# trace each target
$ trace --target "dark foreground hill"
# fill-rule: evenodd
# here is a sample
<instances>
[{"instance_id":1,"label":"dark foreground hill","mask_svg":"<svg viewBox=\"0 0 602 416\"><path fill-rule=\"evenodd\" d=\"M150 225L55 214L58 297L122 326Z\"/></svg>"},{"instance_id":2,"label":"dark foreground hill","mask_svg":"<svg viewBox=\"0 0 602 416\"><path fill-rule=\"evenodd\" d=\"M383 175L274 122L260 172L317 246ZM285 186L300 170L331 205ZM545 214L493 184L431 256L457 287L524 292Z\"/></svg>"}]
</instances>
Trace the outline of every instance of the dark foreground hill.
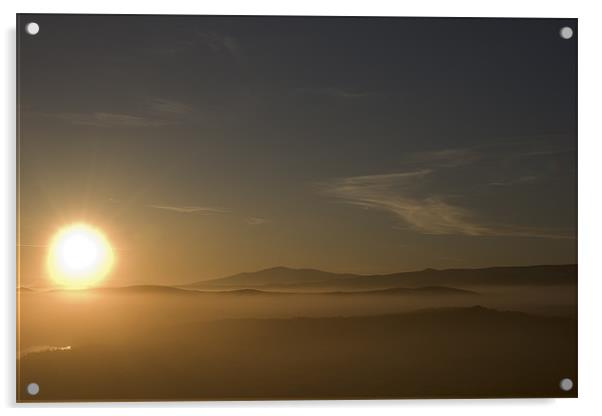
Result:
<instances>
[{"instance_id":1,"label":"dark foreground hill","mask_svg":"<svg viewBox=\"0 0 602 416\"><path fill-rule=\"evenodd\" d=\"M354 290L370 290L401 287L447 286L458 288L485 286L538 286L575 285L577 281L577 265L543 265L539 266L498 267L475 269L452 269L440 270L432 269L383 275L368 275L338 274L309 269L293 269L282 267L268 269L250 273L244 273L227 277L194 283L186 287L209 290L233 288L250 288L270 290L289 290L293 291L314 290L324 291L331 290L343 291Z\"/></svg>"},{"instance_id":2,"label":"dark foreground hill","mask_svg":"<svg viewBox=\"0 0 602 416\"><path fill-rule=\"evenodd\" d=\"M559 381L567 376L577 381L576 319L543 317L515 312L502 312L477 306L466 308L444 308L424 310L404 314L352 317L274 319L232 319L192 323L185 321L173 322L169 326L149 328L131 327L126 337L112 337L108 330L68 349L29 354L20 360L18 392L24 392L27 383L34 380L42 387L35 399L19 393L21 401L126 400L206 400L416 398L525 397L576 397L576 389L565 393L559 389Z\"/></svg>"},{"instance_id":3,"label":"dark foreground hill","mask_svg":"<svg viewBox=\"0 0 602 416\"><path fill-rule=\"evenodd\" d=\"M338 292L323 292L324 294L343 295L381 295L404 296L417 296L426 295L447 296L462 295L460 296L478 295L478 292L462 289L440 286L429 286L425 287L413 287L409 288L401 287L396 287L392 288L371 290Z\"/></svg>"}]
</instances>

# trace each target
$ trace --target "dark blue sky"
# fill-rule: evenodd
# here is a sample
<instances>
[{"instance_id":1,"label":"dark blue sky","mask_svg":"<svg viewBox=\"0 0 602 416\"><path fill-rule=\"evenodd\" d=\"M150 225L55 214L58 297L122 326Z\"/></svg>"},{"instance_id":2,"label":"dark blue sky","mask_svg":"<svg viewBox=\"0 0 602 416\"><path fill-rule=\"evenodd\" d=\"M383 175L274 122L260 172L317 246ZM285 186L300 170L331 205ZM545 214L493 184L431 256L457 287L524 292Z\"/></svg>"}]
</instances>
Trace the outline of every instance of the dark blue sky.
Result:
<instances>
[{"instance_id":1,"label":"dark blue sky","mask_svg":"<svg viewBox=\"0 0 602 416\"><path fill-rule=\"evenodd\" d=\"M481 19L150 16L23 15L19 16L20 216L24 283L44 277L45 244L57 227L83 219L104 229L117 249L119 262L114 277L122 282L182 282L281 265L363 273L381 273L432 267L468 267L576 262L576 37L567 41L558 35L562 26L578 27L575 19ZM22 25L33 20L41 25L36 37L22 35Z\"/></svg>"}]
</instances>

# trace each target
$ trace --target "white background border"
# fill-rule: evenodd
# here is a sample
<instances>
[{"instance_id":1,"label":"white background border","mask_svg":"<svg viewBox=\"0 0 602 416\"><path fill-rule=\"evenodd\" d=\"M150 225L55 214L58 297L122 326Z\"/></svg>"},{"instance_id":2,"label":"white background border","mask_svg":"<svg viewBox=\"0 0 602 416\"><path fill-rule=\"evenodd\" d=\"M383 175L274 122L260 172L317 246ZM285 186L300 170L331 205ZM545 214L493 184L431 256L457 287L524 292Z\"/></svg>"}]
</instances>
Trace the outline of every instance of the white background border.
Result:
<instances>
[{"instance_id":1,"label":"white background border","mask_svg":"<svg viewBox=\"0 0 602 416\"><path fill-rule=\"evenodd\" d=\"M162 2L113 0L91 2L59 0L47 1L17 1L5 0L0 3L2 32L2 95L0 117L3 131L0 150L0 261L2 326L0 348L0 406L9 407L8 412L42 412L46 415L79 414L83 412L92 414L121 413L144 415L162 415L167 412L179 414L225 414L242 413L256 415L307 414L326 415L334 411L352 415L363 415L367 412L380 415L408 412L412 414L481 415L485 413L490 416L512 413L540 415L602 414L602 384L600 377L602 354L602 326L599 319L602 315L602 255L601 227L602 209L601 159L602 81L602 16L600 3L595 1L563 0L534 1L524 0L487 1L450 0L394 1L372 0L354 3L350 0L302 0L298 1L238 0L217 0L213 2L168 0ZM415 16L532 17L562 17L579 18L579 325L579 399L535 400L452 400L305 402L245 402L54 405L15 405L15 131L15 14L19 13L95 13L172 14L370 15Z\"/></svg>"}]
</instances>

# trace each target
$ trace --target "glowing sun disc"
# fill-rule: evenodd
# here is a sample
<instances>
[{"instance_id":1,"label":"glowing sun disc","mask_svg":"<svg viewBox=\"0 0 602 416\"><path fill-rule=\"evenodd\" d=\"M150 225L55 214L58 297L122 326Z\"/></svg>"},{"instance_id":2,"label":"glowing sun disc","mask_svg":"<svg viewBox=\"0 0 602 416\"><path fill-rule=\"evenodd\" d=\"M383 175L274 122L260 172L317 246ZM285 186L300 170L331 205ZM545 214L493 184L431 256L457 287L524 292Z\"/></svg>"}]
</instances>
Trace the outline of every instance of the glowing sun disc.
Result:
<instances>
[{"instance_id":1,"label":"glowing sun disc","mask_svg":"<svg viewBox=\"0 0 602 416\"><path fill-rule=\"evenodd\" d=\"M65 227L57 232L50 243L47 261L49 276L59 285L75 288L93 286L103 279L110 271L114 262L114 254L110 243L101 231L89 225L81 223L76 223Z\"/></svg>"}]
</instances>

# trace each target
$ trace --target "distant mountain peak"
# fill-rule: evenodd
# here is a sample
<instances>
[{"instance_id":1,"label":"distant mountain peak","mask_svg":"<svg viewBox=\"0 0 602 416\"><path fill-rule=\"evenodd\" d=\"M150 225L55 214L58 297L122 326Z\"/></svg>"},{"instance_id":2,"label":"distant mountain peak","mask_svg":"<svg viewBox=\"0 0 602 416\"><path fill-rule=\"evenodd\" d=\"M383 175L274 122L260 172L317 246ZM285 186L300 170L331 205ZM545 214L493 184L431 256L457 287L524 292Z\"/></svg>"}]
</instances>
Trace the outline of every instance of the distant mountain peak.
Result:
<instances>
[{"instance_id":1,"label":"distant mountain peak","mask_svg":"<svg viewBox=\"0 0 602 416\"><path fill-rule=\"evenodd\" d=\"M260 271L252 272L245 272L247 273L251 273L272 272L281 272L290 271L294 272L301 271L314 271L312 270L318 271L320 271L316 269L304 268L296 268L285 266L279 265L281 266L276 266L259 270Z\"/></svg>"}]
</instances>

